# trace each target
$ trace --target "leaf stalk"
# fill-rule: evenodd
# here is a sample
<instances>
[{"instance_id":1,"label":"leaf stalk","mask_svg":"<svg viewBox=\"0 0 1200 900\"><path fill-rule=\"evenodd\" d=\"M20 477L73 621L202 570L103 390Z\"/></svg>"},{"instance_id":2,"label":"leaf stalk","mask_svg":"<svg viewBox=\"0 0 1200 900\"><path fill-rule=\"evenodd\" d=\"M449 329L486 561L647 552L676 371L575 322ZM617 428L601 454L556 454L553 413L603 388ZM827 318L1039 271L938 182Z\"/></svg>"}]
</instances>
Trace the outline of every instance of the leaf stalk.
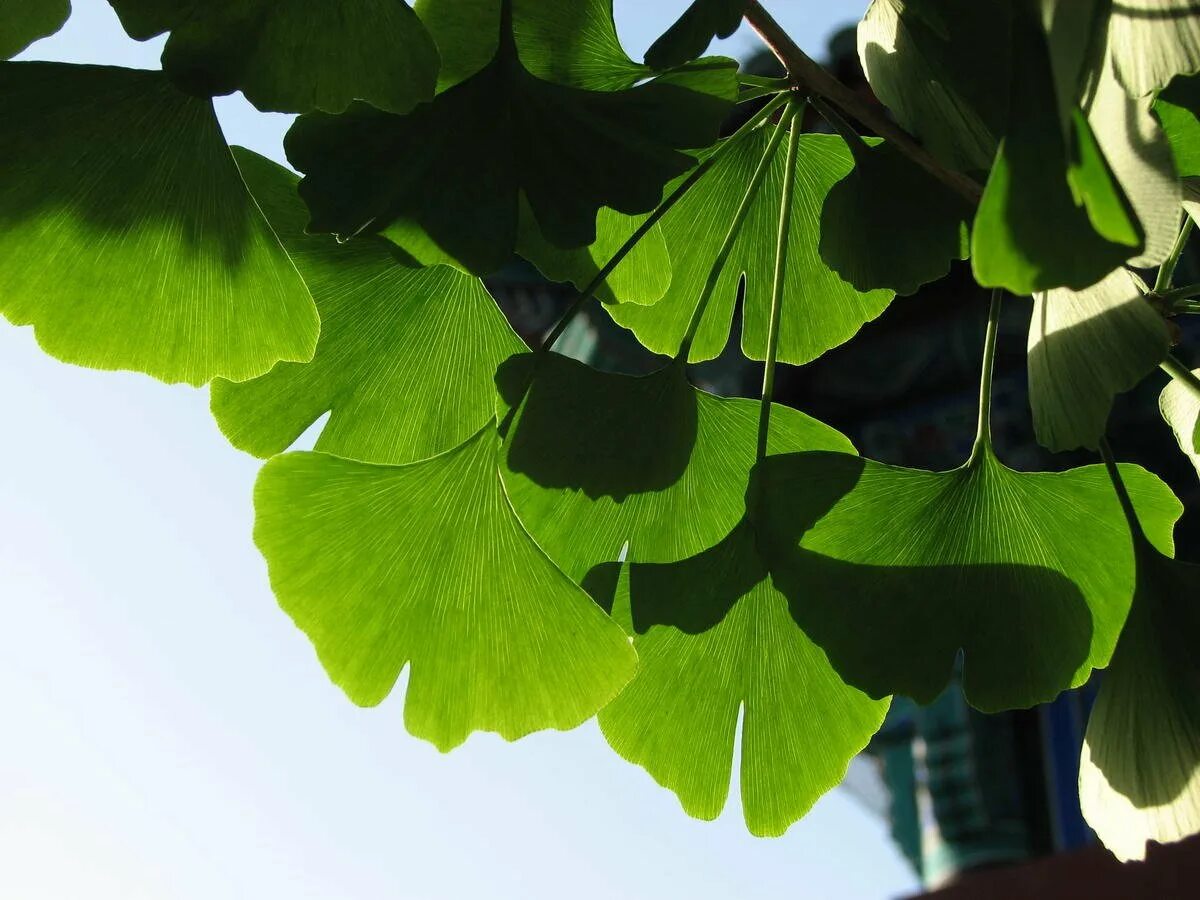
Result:
<instances>
[{"instance_id":1,"label":"leaf stalk","mask_svg":"<svg viewBox=\"0 0 1200 900\"><path fill-rule=\"evenodd\" d=\"M1002 290L998 288L992 291L982 356L977 432L975 442L967 465L974 463L981 453L992 451L992 439L990 423L994 361L997 341L1002 295Z\"/></svg>"}]
</instances>

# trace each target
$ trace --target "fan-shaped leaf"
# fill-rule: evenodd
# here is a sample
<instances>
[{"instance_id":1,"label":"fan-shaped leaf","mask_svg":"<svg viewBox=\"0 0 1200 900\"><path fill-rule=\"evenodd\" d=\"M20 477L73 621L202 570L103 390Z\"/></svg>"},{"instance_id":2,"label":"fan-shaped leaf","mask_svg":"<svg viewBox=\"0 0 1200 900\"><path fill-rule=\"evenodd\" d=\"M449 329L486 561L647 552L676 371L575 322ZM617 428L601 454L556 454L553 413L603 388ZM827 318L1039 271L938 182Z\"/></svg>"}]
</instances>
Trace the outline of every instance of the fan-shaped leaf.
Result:
<instances>
[{"instance_id":1,"label":"fan-shaped leaf","mask_svg":"<svg viewBox=\"0 0 1200 900\"><path fill-rule=\"evenodd\" d=\"M1176 379L1172 379L1161 393L1159 403L1161 413L1166 422L1171 426L1181 450L1189 459L1200 476L1200 399L1192 389ZM1200 369L1192 371L1200 377Z\"/></svg>"},{"instance_id":2,"label":"fan-shaped leaf","mask_svg":"<svg viewBox=\"0 0 1200 900\"><path fill-rule=\"evenodd\" d=\"M5 6L4 15L0 22L0 60L10 59L34 42L57 32L67 20L71 12L70 0L8 0Z\"/></svg>"},{"instance_id":3,"label":"fan-shaped leaf","mask_svg":"<svg viewBox=\"0 0 1200 900\"><path fill-rule=\"evenodd\" d=\"M648 66L658 70L673 68L702 55L715 37L728 38L739 26L744 12L750 4L750 0L694 0L681 16L647 51L645 61Z\"/></svg>"},{"instance_id":4,"label":"fan-shaped leaf","mask_svg":"<svg viewBox=\"0 0 1200 900\"><path fill-rule=\"evenodd\" d=\"M864 323L878 316L894 296L887 290L860 293L822 263L819 252L821 210L828 192L851 171L852 161L845 142L833 135L807 134L800 136L789 239L787 278L784 290L788 301L781 325L778 359L802 365L852 337ZM727 229L746 192L746 186L770 142L770 127L738 134L706 175L661 219L662 232L672 261L672 282L664 297L651 307L624 305L608 309L611 315L652 351L674 356L678 352ZM693 361L715 358L727 344L739 284L745 276L742 346L749 358L764 359L785 155L775 153L720 275L688 358Z\"/></svg>"},{"instance_id":5,"label":"fan-shaped leaf","mask_svg":"<svg viewBox=\"0 0 1200 900\"><path fill-rule=\"evenodd\" d=\"M1056 451L1085 447L1095 449L1102 439L1114 396L1133 387L1158 366L1169 350L1170 337L1165 321L1143 297L1135 276L1122 267L1094 286L1078 292L1062 289L1035 296L1028 341L1029 393L1037 439L1043 446Z\"/></svg>"},{"instance_id":6,"label":"fan-shaped leaf","mask_svg":"<svg viewBox=\"0 0 1200 900\"><path fill-rule=\"evenodd\" d=\"M1179 177L1200 176L1200 122L1195 111L1200 110L1200 76L1188 77L1176 77L1154 100L1153 107L1169 140Z\"/></svg>"},{"instance_id":7,"label":"fan-shaped leaf","mask_svg":"<svg viewBox=\"0 0 1200 900\"><path fill-rule=\"evenodd\" d=\"M767 458L763 472L768 558L776 586L791 598L793 614L804 630L824 649L843 678L875 697L898 692L928 703L945 687L960 647L964 655L963 688L969 703L985 711L1031 706L1085 681L1093 668L1107 665L1126 615L1134 587L1133 545L1116 497L1100 465L1055 474L1014 472L983 448L963 468L941 473L905 469L838 454L808 453ZM1124 470L1144 520L1165 541L1181 509L1171 492L1154 476L1132 465Z\"/></svg>"},{"instance_id":8,"label":"fan-shaped leaf","mask_svg":"<svg viewBox=\"0 0 1200 900\"><path fill-rule=\"evenodd\" d=\"M222 430L235 446L262 457L284 451L324 412L333 411L315 446L319 450L370 462L403 463L429 457L460 444L494 417L492 377L501 360L525 349L480 281L448 267L412 268L397 261L390 243L373 237L340 245L329 236L304 234L305 210L296 192L297 177L281 167L247 150L234 151L249 187L312 290L323 324L314 360L306 364L283 363L257 379L238 384L218 380L212 387L212 410Z\"/></svg>"},{"instance_id":9,"label":"fan-shaped leaf","mask_svg":"<svg viewBox=\"0 0 1200 900\"><path fill-rule=\"evenodd\" d=\"M1175 75L1192 73L1200 70L1200 10L1192 0L1121 0L1112 4L1109 38L1119 77L1128 91L1135 96L1147 95L1167 85Z\"/></svg>"},{"instance_id":10,"label":"fan-shaped leaf","mask_svg":"<svg viewBox=\"0 0 1200 900\"><path fill-rule=\"evenodd\" d=\"M602 205L631 215L647 212L660 202L663 185L692 166L695 160L682 149L708 146L715 138L736 90L735 67L731 61L709 61L636 85L613 90L587 90L543 80L526 68L509 20L500 26L502 40L488 65L405 117L392 115L359 104L338 117L312 113L295 123L285 142L290 161L306 175L300 190L313 213L312 228L345 236L380 231L421 263L452 263L476 274L487 274L507 262L516 245L520 199L524 196L545 239L563 248L588 246L596 240L595 218ZM559 16L542 21L543 33L572 17ZM577 35L567 34L563 42L574 43ZM443 56L453 59L443 43Z\"/></svg>"},{"instance_id":11,"label":"fan-shaped leaf","mask_svg":"<svg viewBox=\"0 0 1200 900\"><path fill-rule=\"evenodd\" d=\"M0 132L0 311L14 324L33 324L43 349L61 360L103 369L135 369L165 380L201 384L217 376L240 380L260 375L280 360L309 360L316 344L320 321L307 288L248 192L224 142L210 102L181 95L160 73L45 63L0 63L0 93L4 98L4 127Z\"/></svg>"},{"instance_id":12,"label":"fan-shaped leaf","mask_svg":"<svg viewBox=\"0 0 1200 900\"><path fill-rule=\"evenodd\" d=\"M433 96L439 61L433 41L405 0L109 0L132 38L143 40L171 31L163 55L163 69L182 89L202 97L241 91L260 110L300 112L316 109L339 113L356 99L393 112L404 112Z\"/></svg>"},{"instance_id":13,"label":"fan-shaped leaf","mask_svg":"<svg viewBox=\"0 0 1200 900\"><path fill-rule=\"evenodd\" d=\"M405 664L410 666L404 722L410 731L447 751L476 730L496 731L510 741L538 729L575 727L611 699L633 673L637 659L620 627L550 562L522 528L508 504L496 470L497 435L491 426L442 456L403 466L375 466L316 453L285 454L266 463L255 488L255 540L268 562L272 586L284 610L311 639L328 674L356 704L375 705L388 695Z\"/></svg>"}]
</instances>

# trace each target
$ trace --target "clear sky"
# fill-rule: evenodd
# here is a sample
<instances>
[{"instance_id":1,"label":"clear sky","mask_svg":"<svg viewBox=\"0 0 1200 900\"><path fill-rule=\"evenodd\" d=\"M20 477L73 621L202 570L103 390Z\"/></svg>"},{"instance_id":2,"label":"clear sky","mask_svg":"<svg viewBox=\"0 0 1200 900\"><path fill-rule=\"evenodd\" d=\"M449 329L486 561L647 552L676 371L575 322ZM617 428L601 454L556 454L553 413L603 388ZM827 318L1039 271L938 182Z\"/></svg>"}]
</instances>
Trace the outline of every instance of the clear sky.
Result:
<instances>
[{"instance_id":1,"label":"clear sky","mask_svg":"<svg viewBox=\"0 0 1200 900\"><path fill-rule=\"evenodd\" d=\"M745 833L736 796L715 824L689 820L671 794L609 751L593 722L567 734L545 732L512 745L482 734L447 756L404 733L401 685L375 710L356 709L325 677L307 641L273 603L263 563L251 542L251 489L259 463L227 446L207 415L207 392L160 384L140 375L88 371L56 362L39 352L29 331L0 323L0 382L7 398L0 454L0 641L0 896L17 900L277 900L488 900L777 898L871 900L913 892L917 886L878 821L844 791L834 791L781 840L758 840ZM74 0L75 15L62 34L32 47L23 57L155 67L160 44L129 42L104 0ZM775 0L767 4L811 52L820 53L829 30L861 15L863 0ZM218 103L228 138L278 158L286 116L261 116L234 97ZM615 0L618 25L636 58L683 6L682 0ZM753 36L738 33L721 49L738 55L753 46Z\"/></svg>"}]
</instances>

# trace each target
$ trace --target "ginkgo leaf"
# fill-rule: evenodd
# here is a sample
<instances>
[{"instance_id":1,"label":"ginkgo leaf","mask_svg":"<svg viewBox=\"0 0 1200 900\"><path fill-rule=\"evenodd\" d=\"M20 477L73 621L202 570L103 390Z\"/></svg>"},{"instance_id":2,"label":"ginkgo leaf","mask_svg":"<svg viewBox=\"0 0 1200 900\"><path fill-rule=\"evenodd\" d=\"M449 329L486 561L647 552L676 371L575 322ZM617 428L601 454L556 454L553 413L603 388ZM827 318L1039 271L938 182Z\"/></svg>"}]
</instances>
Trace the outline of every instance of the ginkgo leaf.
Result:
<instances>
[{"instance_id":1,"label":"ginkgo leaf","mask_svg":"<svg viewBox=\"0 0 1200 900\"><path fill-rule=\"evenodd\" d=\"M1169 843L1200 833L1200 667L1195 650L1200 637L1200 567L1169 559L1170 541L1149 540L1137 533L1137 587L1127 621L1091 711L1081 756L1079 783L1080 805L1085 819L1108 849L1121 860L1144 859L1147 842Z\"/></svg>"},{"instance_id":2,"label":"ginkgo leaf","mask_svg":"<svg viewBox=\"0 0 1200 900\"><path fill-rule=\"evenodd\" d=\"M462 743L473 730L495 731L508 740L545 728L569 729L581 723L612 698L633 674L637 658L622 630L544 555L513 515L495 468L499 438L489 425L459 447L433 458L403 466L377 466L318 453L293 453L275 457L264 466L255 489L255 540L268 562L271 583L281 606L308 636L331 679L358 705L376 705L389 694L404 666L410 667L404 720L409 731L446 751Z\"/></svg>"},{"instance_id":3,"label":"ginkgo leaf","mask_svg":"<svg viewBox=\"0 0 1200 900\"><path fill-rule=\"evenodd\" d=\"M1019 6L1024 15L1014 14L1012 85L1008 125L986 185L973 226L971 256L977 282L1023 295L1059 287L1086 288L1145 248L1145 234L1114 176L1081 109L1060 109L1046 37L1039 22L1033 20L1032 7Z\"/></svg>"},{"instance_id":4,"label":"ginkgo leaf","mask_svg":"<svg viewBox=\"0 0 1200 900\"><path fill-rule=\"evenodd\" d=\"M854 156L854 168L829 191L822 208L819 250L824 262L858 291L888 289L905 296L914 293L923 285L947 275L952 260L966 259L969 252L969 223L973 210L967 202L887 143L871 144L853 138L847 141Z\"/></svg>"},{"instance_id":5,"label":"ginkgo leaf","mask_svg":"<svg viewBox=\"0 0 1200 900\"><path fill-rule=\"evenodd\" d=\"M624 216L606 208L599 210L596 222L597 239L589 246L569 249L558 248L544 238L527 206L523 206L519 220L517 252L537 267L542 274L552 281L571 283L583 290L644 223L649 216ZM660 229L656 224L637 243L594 293L596 297L605 303L628 302L648 305L658 301L667 290L671 279L670 258Z\"/></svg>"},{"instance_id":6,"label":"ginkgo leaf","mask_svg":"<svg viewBox=\"0 0 1200 900\"><path fill-rule=\"evenodd\" d=\"M820 797L843 779L850 759L863 749L880 726L889 705L843 683L825 655L789 614L788 600L775 588L757 547L753 524L744 520L720 543L691 558L674 564L632 564L628 577L628 610L616 612L631 626L640 663L636 678L598 716L605 737L621 756L647 769L658 782L676 793L688 814L708 820L720 814L728 793L737 725L741 711L741 796L747 828L756 835L780 835Z\"/></svg>"},{"instance_id":7,"label":"ginkgo leaf","mask_svg":"<svg viewBox=\"0 0 1200 900\"><path fill-rule=\"evenodd\" d=\"M395 112L405 112L434 95L439 59L432 39L405 0L109 0L130 35L140 41L171 31L163 53L163 69L184 90L202 97L241 91L260 111L301 112L317 109L340 113L355 99Z\"/></svg>"},{"instance_id":8,"label":"ginkgo leaf","mask_svg":"<svg viewBox=\"0 0 1200 900\"><path fill-rule=\"evenodd\" d=\"M1135 386L1165 358L1170 346L1170 335L1163 317L1145 300L1135 275L1121 267L1092 287L1076 292L1064 288L1035 296L1028 338L1029 395L1037 441L1054 452L1082 447L1096 449L1103 436L1114 396Z\"/></svg>"},{"instance_id":9,"label":"ginkgo leaf","mask_svg":"<svg viewBox=\"0 0 1200 900\"><path fill-rule=\"evenodd\" d=\"M305 209L296 192L297 177L276 164L241 148L234 151L246 182L309 285L321 317L322 329L313 361L305 364L282 363L261 377L243 383L215 382L212 388L212 412L233 445L263 458L287 449L303 431L327 411L331 411L315 449L355 459L384 463L403 463L426 458L461 444L494 417L492 378L498 364L524 347L481 282L450 267L413 268L398 262L391 244L376 237L340 244L328 235L305 235Z\"/></svg>"},{"instance_id":10,"label":"ginkgo leaf","mask_svg":"<svg viewBox=\"0 0 1200 900\"><path fill-rule=\"evenodd\" d=\"M819 253L821 211L827 194L852 168L852 158L843 140L835 135L805 134L799 138L785 289L788 303L781 325L778 360L801 365L851 338L864 323L880 315L894 295L885 289L860 293L825 265ZM762 127L732 137L713 166L661 220L661 228L671 258L672 282L664 297L651 307L624 305L607 309L616 322L632 330L642 344L657 353L675 356L697 308L716 255L752 176L771 141L771 127ZM785 154L775 153L724 265L689 354L691 362L715 358L727 344L740 281L745 277L742 347L749 358L764 359L782 184L786 163Z\"/></svg>"},{"instance_id":11,"label":"ginkgo leaf","mask_svg":"<svg viewBox=\"0 0 1200 900\"><path fill-rule=\"evenodd\" d=\"M1179 177L1200 176L1200 122L1195 111L1200 110L1200 76L1187 77L1177 77L1154 98L1153 107L1169 140Z\"/></svg>"},{"instance_id":12,"label":"ginkgo leaf","mask_svg":"<svg viewBox=\"0 0 1200 900\"><path fill-rule=\"evenodd\" d=\"M285 140L289 159L305 175L300 190L313 214L311 229L350 236L363 232L381 232L421 263L450 263L482 276L506 264L516 245L521 197L526 201L547 241L565 249L594 243L597 211L605 206L630 215L648 212L661 200L663 185L695 164L685 148L705 147L715 139L737 89L733 61L710 60L637 85L631 73L626 87L610 90L585 89L544 80L525 67L509 18L511 0L504 0L499 48L486 66L406 116L395 116L357 103L339 117L313 113L298 119ZM561 19L549 16L539 27L550 33ZM443 43L444 59L454 58Z\"/></svg>"},{"instance_id":13,"label":"ginkgo leaf","mask_svg":"<svg viewBox=\"0 0 1200 900\"><path fill-rule=\"evenodd\" d=\"M645 56L645 64L657 70L669 69L683 64L702 55L715 37L727 38L739 27L743 15L752 0L693 0L689 7L671 27L651 45Z\"/></svg>"},{"instance_id":14,"label":"ginkgo leaf","mask_svg":"<svg viewBox=\"0 0 1200 900\"><path fill-rule=\"evenodd\" d=\"M312 357L319 329L318 315L307 288L243 183L218 126L211 102L181 95L160 73L113 68L42 63L5 63L0 65L5 127L0 132L0 312L16 325L32 324L41 347L58 359L95 368L140 370L164 381L201 384L219 376L241 381L264 373L280 360L306 360Z\"/></svg>"},{"instance_id":15,"label":"ginkgo leaf","mask_svg":"<svg viewBox=\"0 0 1200 900\"><path fill-rule=\"evenodd\" d=\"M1164 419L1171 427L1182 452L1187 456L1200 476L1200 398L1193 389L1179 380L1173 378L1160 394L1159 405L1160 411ZM1200 377L1200 368L1192 372Z\"/></svg>"},{"instance_id":16,"label":"ginkgo leaf","mask_svg":"<svg viewBox=\"0 0 1200 900\"><path fill-rule=\"evenodd\" d=\"M1121 0L1112 4L1109 37L1118 75L1128 92L1136 96L1143 96L1166 86L1175 75L1200 72L1200 8L1191 0Z\"/></svg>"},{"instance_id":17,"label":"ginkgo leaf","mask_svg":"<svg viewBox=\"0 0 1200 900\"><path fill-rule=\"evenodd\" d=\"M775 585L791 598L794 618L827 653L843 679L876 697L900 693L930 703L946 685L960 649L963 654L963 689L968 702L983 711L1032 706L1085 681L1092 669L1107 665L1126 616L1134 586L1133 544L1117 498L1101 465L1058 473L1022 473L1007 469L984 444L961 469L938 473L902 468L839 454L807 453L768 457L763 470L767 553ZM1138 466L1123 467L1138 508L1151 531L1167 542L1181 507L1164 483Z\"/></svg>"},{"instance_id":18,"label":"ginkgo leaf","mask_svg":"<svg viewBox=\"0 0 1200 900\"><path fill-rule=\"evenodd\" d=\"M968 5L949 0L873 0L858 28L859 58L873 91L905 128L921 137L926 147L945 164L964 171L985 171L990 167L1007 121L1011 56L1011 5L1003 0L976 0Z\"/></svg>"},{"instance_id":19,"label":"ginkgo leaf","mask_svg":"<svg viewBox=\"0 0 1200 900\"><path fill-rule=\"evenodd\" d=\"M0 21L0 60L8 60L39 39L55 34L67 20L71 12L71 0L7 0L3 17Z\"/></svg>"},{"instance_id":20,"label":"ginkgo leaf","mask_svg":"<svg viewBox=\"0 0 1200 900\"><path fill-rule=\"evenodd\" d=\"M730 532L745 512L743 493L755 457L759 402L717 397L691 387L680 360L650 375L638 377L601 372L566 357L550 354L539 359L528 356L511 359L498 374L501 419L513 416L508 426L501 469L507 491L519 516L546 552L570 577L583 582L596 567L619 559L626 544L628 560L664 562L678 560L704 551ZM836 430L795 410L777 405L771 420L770 448L777 453L816 448L854 452L851 443Z\"/></svg>"}]
</instances>

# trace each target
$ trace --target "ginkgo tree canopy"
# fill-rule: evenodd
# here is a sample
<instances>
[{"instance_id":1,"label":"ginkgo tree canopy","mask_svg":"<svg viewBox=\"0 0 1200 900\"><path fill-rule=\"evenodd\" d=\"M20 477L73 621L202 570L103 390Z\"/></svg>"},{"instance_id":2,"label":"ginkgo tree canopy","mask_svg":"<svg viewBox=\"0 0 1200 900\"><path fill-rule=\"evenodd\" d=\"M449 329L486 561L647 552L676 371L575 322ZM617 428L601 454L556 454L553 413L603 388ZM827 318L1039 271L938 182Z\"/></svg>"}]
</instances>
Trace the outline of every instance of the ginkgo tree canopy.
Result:
<instances>
[{"instance_id":1,"label":"ginkgo tree canopy","mask_svg":"<svg viewBox=\"0 0 1200 900\"><path fill-rule=\"evenodd\" d=\"M254 491L253 532L280 607L309 641L326 674L359 706L379 705L403 677L408 730L447 751L481 730L511 739L596 718L611 747L677 795L686 813L709 820L725 808L736 759L744 819L753 834L780 835L837 782L879 729L893 695L928 703L954 681L980 711L1042 704L1106 671L1081 753L1080 806L1098 835L1122 860L1200 831L1194 549L1172 542L1183 506L1157 474L1117 459L1106 438L1111 411L1163 369L1160 431L1200 466L1200 385L1183 317L1200 312L1200 285L1179 283L1200 198L1200 10L1188 0L869 0L856 37L869 92L848 87L808 57L756 0L679 0L669 28L638 63L620 43L610 0L109 0L132 40L165 36L161 72L41 62L0 62L0 312L62 361L209 387L212 417L233 446L265 460ZM930 284L953 285L961 309L987 308L974 448L949 472L902 466L858 454L850 433L789 406L778 374L839 351L886 314L923 315ZM1027 310L1028 425L1046 451L1100 452L1065 471L1018 471L993 444L989 419L1001 308ZM211 98L239 90L257 109L299 113L283 145L290 168L226 143ZM606 315L647 351L640 371L614 371L564 355L563 333ZM566 297L543 333L522 341L501 302L509 275L537 271ZM66 22L70 3L10 0L0 23L0 58L7 60ZM761 78L707 49L748 21L785 66L786 78ZM753 360L757 397L720 396L695 362ZM291 449L311 429L314 451Z\"/></svg>"}]
</instances>

